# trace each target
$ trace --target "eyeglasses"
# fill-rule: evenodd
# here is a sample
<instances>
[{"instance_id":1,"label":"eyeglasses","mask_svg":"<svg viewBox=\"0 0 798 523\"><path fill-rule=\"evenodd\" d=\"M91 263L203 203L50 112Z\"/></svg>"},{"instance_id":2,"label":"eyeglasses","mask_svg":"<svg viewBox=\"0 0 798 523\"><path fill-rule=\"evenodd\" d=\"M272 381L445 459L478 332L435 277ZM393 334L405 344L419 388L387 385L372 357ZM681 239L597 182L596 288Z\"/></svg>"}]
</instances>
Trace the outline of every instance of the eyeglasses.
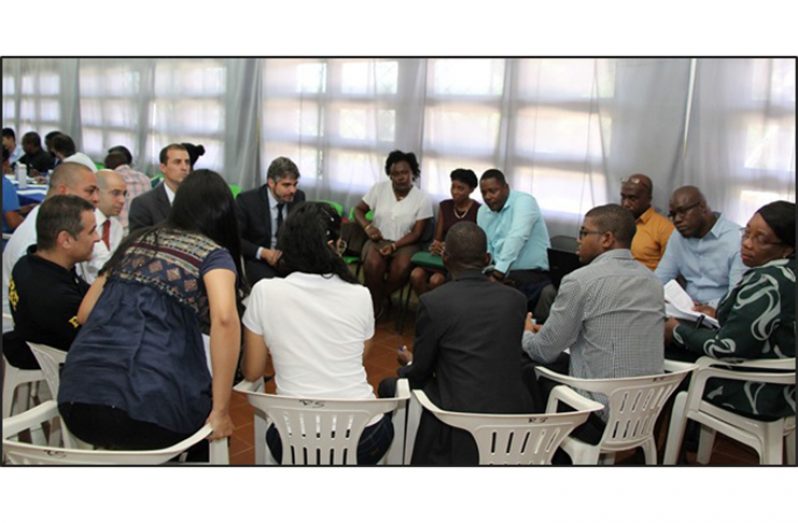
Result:
<instances>
[{"instance_id":1,"label":"eyeglasses","mask_svg":"<svg viewBox=\"0 0 798 523\"><path fill-rule=\"evenodd\" d=\"M682 216L686 215L689 211L701 204L701 201L699 201L685 207L675 209L671 209L668 214L668 218L672 220L681 215Z\"/></svg>"},{"instance_id":2,"label":"eyeglasses","mask_svg":"<svg viewBox=\"0 0 798 523\"><path fill-rule=\"evenodd\" d=\"M755 235L746 227L740 228L741 236L741 241L745 241L749 240L753 243L761 247L772 245L780 245L785 242L779 241L772 241L765 238L760 234Z\"/></svg>"},{"instance_id":3,"label":"eyeglasses","mask_svg":"<svg viewBox=\"0 0 798 523\"><path fill-rule=\"evenodd\" d=\"M578 235L579 233L579 238L580 240L587 236L591 234L603 234L603 232L599 231L592 231L584 229L580 229Z\"/></svg>"}]
</instances>

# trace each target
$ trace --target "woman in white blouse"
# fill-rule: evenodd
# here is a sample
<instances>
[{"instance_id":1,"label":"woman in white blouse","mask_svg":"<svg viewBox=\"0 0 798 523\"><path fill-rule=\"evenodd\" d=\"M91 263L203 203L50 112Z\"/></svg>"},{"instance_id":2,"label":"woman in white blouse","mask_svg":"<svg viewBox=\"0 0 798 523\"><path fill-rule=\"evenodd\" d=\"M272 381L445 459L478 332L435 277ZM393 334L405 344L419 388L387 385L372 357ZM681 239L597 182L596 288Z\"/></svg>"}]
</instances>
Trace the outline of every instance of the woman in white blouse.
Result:
<instances>
[{"instance_id":1,"label":"woman in white blouse","mask_svg":"<svg viewBox=\"0 0 798 523\"><path fill-rule=\"evenodd\" d=\"M384 169L390 180L375 184L355 207L355 218L368 237L361 254L366 285L371 293L376 319L382 315L384 302L395 291L404 286L408 279L411 267L410 259L420 248L420 242L428 220L434 215L430 197L414 185L420 174L419 164L414 153L406 153L396 150L389 153ZM369 221L366 217L369 210L373 211L373 220Z\"/></svg>"},{"instance_id":2,"label":"woman in white blouse","mask_svg":"<svg viewBox=\"0 0 798 523\"><path fill-rule=\"evenodd\" d=\"M367 344L374 334L373 311L368 291L359 283L339 254L341 216L326 203L304 202L294 208L279 231L278 246L282 253L277 267L287 277L260 280L253 288L242 320L244 327L244 346L243 373L247 380L257 380L268 370L270 359L273 364L277 394L298 397L310 397L334 399L367 399L375 397L363 365ZM374 464L385 454L393 438L393 428L389 415L380 415L370 420L358 442L357 464ZM282 444L273 425L267 432L267 443L276 461L281 462Z\"/></svg>"}]
</instances>

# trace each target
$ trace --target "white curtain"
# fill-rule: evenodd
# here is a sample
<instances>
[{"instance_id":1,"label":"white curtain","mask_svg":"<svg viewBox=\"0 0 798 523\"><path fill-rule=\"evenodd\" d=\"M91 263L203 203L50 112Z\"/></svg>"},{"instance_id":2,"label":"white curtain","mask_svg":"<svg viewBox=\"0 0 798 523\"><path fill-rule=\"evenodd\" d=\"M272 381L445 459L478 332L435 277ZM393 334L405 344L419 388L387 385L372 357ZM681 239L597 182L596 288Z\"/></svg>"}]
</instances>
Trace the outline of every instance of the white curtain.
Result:
<instances>
[{"instance_id":1,"label":"white curtain","mask_svg":"<svg viewBox=\"0 0 798 523\"><path fill-rule=\"evenodd\" d=\"M384 179L384 159L392 148L415 152L421 163L421 186L439 200L448 197L450 170L459 167L472 168L478 175L492 166L504 171L513 187L536 195L552 234L576 235L582 215L593 206L618 200L620 179L638 171L654 179L654 205L666 211L669 194L679 185L695 184L705 192L711 206L742 225L759 205L775 199L795 200L795 61L791 59L512 59L365 58L187 59L3 59L3 126L13 127L19 136L32 129L43 135L55 128L69 133L84 152L101 162L108 147L122 143L132 150L140 171L157 174L157 153L172 141L202 143L207 150L196 166L217 169L230 182L248 189L264 183L266 167L277 156L289 156L301 167L301 186L311 199L333 199L350 209L374 183Z\"/></svg>"}]
</instances>

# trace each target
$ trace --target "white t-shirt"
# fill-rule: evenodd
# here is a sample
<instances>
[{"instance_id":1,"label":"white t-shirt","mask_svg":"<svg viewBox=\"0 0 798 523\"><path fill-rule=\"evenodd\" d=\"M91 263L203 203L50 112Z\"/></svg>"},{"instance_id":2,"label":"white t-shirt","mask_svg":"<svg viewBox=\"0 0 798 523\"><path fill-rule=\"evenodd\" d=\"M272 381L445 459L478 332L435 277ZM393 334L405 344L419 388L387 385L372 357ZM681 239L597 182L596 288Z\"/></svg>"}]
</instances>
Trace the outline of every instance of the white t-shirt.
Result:
<instances>
[{"instance_id":1,"label":"white t-shirt","mask_svg":"<svg viewBox=\"0 0 798 523\"><path fill-rule=\"evenodd\" d=\"M252 332L262 336L272 356L277 394L281 395L315 397L334 399L374 399L373 391L366 378L366 372L362 361L365 341L374 336L374 315L369 291L361 285L344 282L337 276L311 274L295 272L284 278L263 279L253 286L242 322Z\"/></svg>"},{"instance_id":2,"label":"white t-shirt","mask_svg":"<svg viewBox=\"0 0 798 523\"><path fill-rule=\"evenodd\" d=\"M392 188L392 182L388 180L374 185L362 199L374 213L373 225L380 230L384 239L394 241L398 240L410 232L417 221L433 217L433 206L429 195L414 186L403 200L397 201Z\"/></svg>"},{"instance_id":3,"label":"white t-shirt","mask_svg":"<svg viewBox=\"0 0 798 523\"><path fill-rule=\"evenodd\" d=\"M5 247L2 254L3 286L3 313L10 315L9 294L8 287L12 270L17 261L26 254L29 246L37 243L36 220L40 206L36 205L29 213L24 220L14 231L11 237ZM13 330L13 324L3 319L3 332Z\"/></svg>"}]
</instances>

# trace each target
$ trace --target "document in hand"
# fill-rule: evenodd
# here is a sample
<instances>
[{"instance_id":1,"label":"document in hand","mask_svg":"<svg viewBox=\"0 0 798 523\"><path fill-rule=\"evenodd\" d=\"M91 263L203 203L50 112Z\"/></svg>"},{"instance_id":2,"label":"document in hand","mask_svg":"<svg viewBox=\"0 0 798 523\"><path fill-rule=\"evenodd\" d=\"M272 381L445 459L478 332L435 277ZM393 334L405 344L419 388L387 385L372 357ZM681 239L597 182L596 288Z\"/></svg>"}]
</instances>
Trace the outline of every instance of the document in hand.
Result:
<instances>
[{"instance_id":1,"label":"document in hand","mask_svg":"<svg viewBox=\"0 0 798 523\"><path fill-rule=\"evenodd\" d=\"M702 324L707 327L718 329L720 325L715 318L709 317L692 309L694 305L693 301L683 288L675 280L671 280L664 285L664 293L666 305L666 316L673 317L678 319L691 320L696 321L698 325Z\"/></svg>"}]
</instances>

